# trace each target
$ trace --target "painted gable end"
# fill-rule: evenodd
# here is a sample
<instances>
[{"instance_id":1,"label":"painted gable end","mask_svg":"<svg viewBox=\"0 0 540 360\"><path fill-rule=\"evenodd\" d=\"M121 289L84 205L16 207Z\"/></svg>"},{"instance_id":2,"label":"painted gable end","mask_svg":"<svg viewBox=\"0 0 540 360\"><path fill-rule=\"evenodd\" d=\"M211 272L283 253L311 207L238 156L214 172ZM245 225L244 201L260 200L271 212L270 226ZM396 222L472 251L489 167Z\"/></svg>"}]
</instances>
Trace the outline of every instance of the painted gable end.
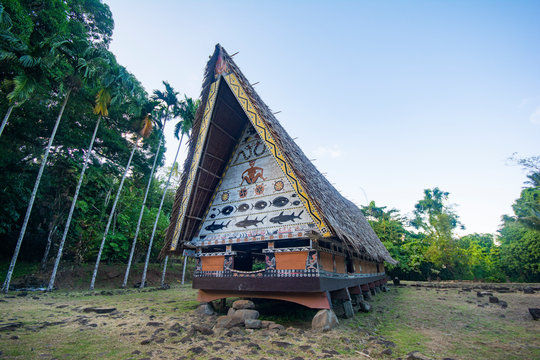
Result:
<instances>
[{"instance_id":1,"label":"painted gable end","mask_svg":"<svg viewBox=\"0 0 540 360\"><path fill-rule=\"evenodd\" d=\"M246 241L269 240L293 237L307 237L308 233L317 229L309 214L283 172L261 138L252 125L248 124L233 153L199 229L192 242L198 245L220 244Z\"/></svg>"}]
</instances>

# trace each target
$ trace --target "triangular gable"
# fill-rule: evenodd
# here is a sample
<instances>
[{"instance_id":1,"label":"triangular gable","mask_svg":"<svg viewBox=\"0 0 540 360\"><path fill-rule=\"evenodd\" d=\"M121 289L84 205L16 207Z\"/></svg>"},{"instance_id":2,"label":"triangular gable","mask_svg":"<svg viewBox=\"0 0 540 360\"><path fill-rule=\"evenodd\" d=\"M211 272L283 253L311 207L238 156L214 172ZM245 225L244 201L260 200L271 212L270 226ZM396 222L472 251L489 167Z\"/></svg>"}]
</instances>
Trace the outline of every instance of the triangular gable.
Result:
<instances>
[{"instance_id":1,"label":"triangular gable","mask_svg":"<svg viewBox=\"0 0 540 360\"><path fill-rule=\"evenodd\" d=\"M283 155L282 150L268 130L260 115L251 102L245 91L241 86L237 78L233 73L230 73L223 76L223 77L233 92L257 132L280 167L301 201L304 205L309 213L322 236L327 237L332 235L330 231L315 206L314 203L298 179L298 177L292 167Z\"/></svg>"},{"instance_id":2,"label":"triangular gable","mask_svg":"<svg viewBox=\"0 0 540 360\"><path fill-rule=\"evenodd\" d=\"M312 200L299 181L298 177L284 156L281 149L268 130L260 115L251 102L234 73L230 73L227 65L219 54L215 72L216 78L210 87L197 139L197 143L194 151L180 205L170 249L172 251L176 250L182 229L193 193L197 173L201 171L199 165L202 157L219 88L223 80L234 95L253 127L283 173L291 188L305 208L317 231L324 237L332 236L329 229L314 205ZM212 190L217 194L216 189Z\"/></svg>"},{"instance_id":3,"label":"triangular gable","mask_svg":"<svg viewBox=\"0 0 540 360\"><path fill-rule=\"evenodd\" d=\"M291 185L253 126L249 123L239 140L215 192L192 243L203 246L266 240L275 240L287 238L307 238L316 227L308 212Z\"/></svg>"}]
</instances>

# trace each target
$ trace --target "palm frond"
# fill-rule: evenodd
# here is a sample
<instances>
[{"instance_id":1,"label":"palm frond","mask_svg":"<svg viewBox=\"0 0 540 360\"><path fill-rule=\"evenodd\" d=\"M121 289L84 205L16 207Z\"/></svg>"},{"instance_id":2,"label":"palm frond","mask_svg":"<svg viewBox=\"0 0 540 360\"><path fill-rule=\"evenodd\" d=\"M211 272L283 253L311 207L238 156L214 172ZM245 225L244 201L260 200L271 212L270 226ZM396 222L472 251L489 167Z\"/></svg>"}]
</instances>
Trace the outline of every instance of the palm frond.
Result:
<instances>
[{"instance_id":1,"label":"palm frond","mask_svg":"<svg viewBox=\"0 0 540 360\"><path fill-rule=\"evenodd\" d=\"M179 139L179 134L182 129L183 122L182 121L178 121L175 125L174 131L174 135L176 139Z\"/></svg>"},{"instance_id":2,"label":"palm frond","mask_svg":"<svg viewBox=\"0 0 540 360\"><path fill-rule=\"evenodd\" d=\"M15 53L1 49L0 50L0 62L3 61L17 61L17 56Z\"/></svg>"},{"instance_id":3,"label":"palm frond","mask_svg":"<svg viewBox=\"0 0 540 360\"><path fill-rule=\"evenodd\" d=\"M108 89L106 88L102 88L96 95L96 100L94 108L94 114L98 114L104 116L108 116L108 107L111 101L111 95Z\"/></svg>"},{"instance_id":4,"label":"palm frond","mask_svg":"<svg viewBox=\"0 0 540 360\"><path fill-rule=\"evenodd\" d=\"M11 51L18 51L23 52L28 50L28 46L18 37L7 30L0 30L0 44L5 50L9 49Z\"/></svg>"},{"instance_id":5,"label":"palm frond","mask_svg":"<svg viewBox=\"0 0 540 360\"><path fill-rule=\"evenodd\" d=\"M153 127L153 123L151 118L150 115L146 115L144 119L143 120L142 129L141 127L140 135L144 138L148 138L150 135L152 131Z\"/></svg>"},{"instance_id":6,"label":"palm frond","mask_svg":"<svg viewBox=\"0 0 540 360\"><path fill-rule=\"evenodd\" d=\"M14 77L14 88L7 96L8 100L13 102L23 102L30 98L36 87L36 82L34 78L26 75L22 74Z\"/></svg>"},{"instance_id":7,"label":"palm frond","mask_svg":"<svg viewBox=\"0 0 540 360\"><path fill-rule=\"evenodd\" d=\"M0 29L5 30L9 30L12 28L13 24L11 19L8 13L6 12L2 3L0 3Z\"/></svg>"},{"instance_id":8,"label":"palm frond","mask_svg":"<svg viewBox=\"0 0 540 360\"><path fill-rule=\"evenodd\" d=\"M34 67L40 64L41 63L41 59L38 57L34 57L30 55L24 55L19 58L19 62L20 62L22 66L27 68Z\"/></svg>"}]
</instances>

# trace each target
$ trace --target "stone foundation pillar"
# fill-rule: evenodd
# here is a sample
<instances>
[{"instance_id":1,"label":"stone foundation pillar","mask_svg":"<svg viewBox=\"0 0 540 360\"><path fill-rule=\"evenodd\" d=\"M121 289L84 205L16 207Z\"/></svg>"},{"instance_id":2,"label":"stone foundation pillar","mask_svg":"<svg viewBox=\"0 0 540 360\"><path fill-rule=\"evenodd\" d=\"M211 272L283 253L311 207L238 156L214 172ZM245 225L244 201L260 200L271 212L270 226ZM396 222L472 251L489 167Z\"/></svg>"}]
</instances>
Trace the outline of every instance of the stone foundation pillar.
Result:
<instances>
[{"instance_id":1,"label":"stone foundation pillar","mask_svg":"<svg viewBox=\"0 0 540 360\"><path fill-rule=\"evenodd\" d=\"M345 300L344 302L343 300L344 316L346 318L352 318L354 315L354 311L351 300Z\"/></svg>"}]
</instances>

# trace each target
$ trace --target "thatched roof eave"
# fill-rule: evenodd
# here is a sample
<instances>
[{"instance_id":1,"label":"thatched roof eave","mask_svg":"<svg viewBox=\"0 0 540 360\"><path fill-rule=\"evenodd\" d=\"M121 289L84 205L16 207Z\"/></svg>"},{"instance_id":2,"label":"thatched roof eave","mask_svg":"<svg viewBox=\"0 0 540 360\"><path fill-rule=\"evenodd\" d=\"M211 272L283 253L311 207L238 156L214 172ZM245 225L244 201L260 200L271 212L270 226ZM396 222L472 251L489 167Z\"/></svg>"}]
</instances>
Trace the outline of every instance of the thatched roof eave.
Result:
<instances>
[{"instance_id":1,"label":"thatched roof eave","mask_svg":"<svg viewBox=\"0 0 540 360\"><path fill-rule=\"evenodd\" d=\"M255 108L297 176L300 182L333 234L342 240L349 249L377 261L386 261L392 264L398 263L390 255L367 221L358 207L339 193L317 169L281 125L270 109L262 100L229 55L218 43L216 49L209 61L206 68L201 96L202 101L195 120L189 146L189 151L184 168L183 174L187 174L192 162L196 139L202 118L202 113L206 103L210 86L215 76L215 69L218 56L225 62L230 72L234 73ZM179 202L181 201L185 187L185 176L183 176L176 197L170 224L166 239L167 243L162 251L163 256L170 246L178 213ZM176 254L181 250L182 246L178 246ZM192 234L185 234L188 239Z\"/></svg>"}]
</instances>

